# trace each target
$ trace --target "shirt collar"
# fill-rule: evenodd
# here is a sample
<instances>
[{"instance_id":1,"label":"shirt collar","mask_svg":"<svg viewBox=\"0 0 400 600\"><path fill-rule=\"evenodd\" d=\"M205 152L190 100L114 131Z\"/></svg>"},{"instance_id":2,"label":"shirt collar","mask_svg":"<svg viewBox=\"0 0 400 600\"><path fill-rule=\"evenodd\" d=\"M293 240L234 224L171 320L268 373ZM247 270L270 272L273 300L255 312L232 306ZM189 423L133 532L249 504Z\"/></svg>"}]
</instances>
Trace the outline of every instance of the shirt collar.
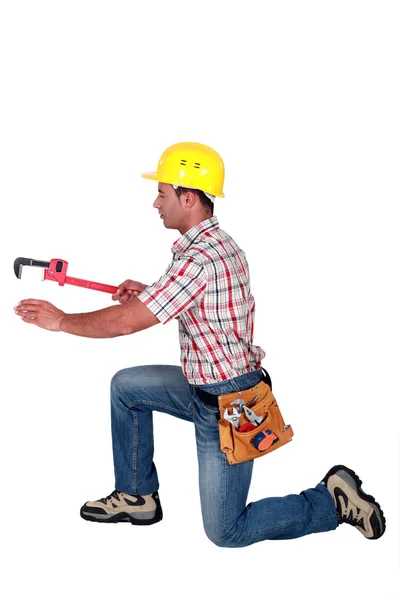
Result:
<instances>
[{"instance_id":1,"label":"shirt collar","mask_svg":"<svg viewBox=\"0 0 400 600\"><path fill-rule=\"evenodd\" d=\"M219 229L219 224L216 215L209 218L202 221L198 224L194 226L190 229L177 240L174 243L171 248L171 251L175 254L182 255L188 250L191 245L201 237L203 233L212 231L213 230Z\"/></svg>"}]
</instances>

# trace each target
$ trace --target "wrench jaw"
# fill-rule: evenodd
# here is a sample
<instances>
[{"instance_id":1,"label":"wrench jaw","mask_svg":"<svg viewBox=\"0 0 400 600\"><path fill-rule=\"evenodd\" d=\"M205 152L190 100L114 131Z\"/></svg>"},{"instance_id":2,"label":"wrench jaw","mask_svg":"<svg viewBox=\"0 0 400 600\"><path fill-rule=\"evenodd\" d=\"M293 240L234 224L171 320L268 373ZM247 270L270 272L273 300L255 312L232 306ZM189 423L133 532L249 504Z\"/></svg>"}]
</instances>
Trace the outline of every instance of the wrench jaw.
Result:
<instances>
[{"instance_id":1,"label":"wrench jaw","mask_svg":"<svg viewBox=\"0 0 400 600\"><path fill-rule=\"evenodd\" d=\"M24 266L33 266L43 268L42 280L49 280L58 282L59 285L63 286L66 281L66 277L68 262L62 259L51 259L51 261L43 261L22 257L17 257L14 262L14 272L17 278L21 280L22 270Z\"/></svg>"},{"instance_id":2,"label":"wrench jaw","mask_svg":"<svg viewBox=\"0 0 400 600\"><path fill-rule=\"evenodd\" d=\"M247 406L246 405L243 399L239 398L230 402L231 405L235 405L239 407L238 408L239 413L243 412L243 406Z\"/></svg>"},{"instance_id":3,"label":"wrench jaw","mask_svg":"<svg viewBox=\"0 0 400 600\"><path fill-rule=\"evenodd\" d=\"M224 415L224 419L228 421L230 423L236 428L234 429L239 429L240 423L240 415L241 413L234 407L233 406L232 413L228 412L228 408L225 408Z\"/></svg>"},{"instance_id":4,"label":"wrench jaw","mask_svg":"<svg viewBox=\"0 0 400 600\"><path fill-rule=\"evenodd\" d=\"M43 261L39 261L34 259L22 257L17 257L14 262L14 270L15 276L21 280L22 270L24 266L34 266L43 268L47 268L50 266L50 262Z\"/></svg>"}]
</instances>

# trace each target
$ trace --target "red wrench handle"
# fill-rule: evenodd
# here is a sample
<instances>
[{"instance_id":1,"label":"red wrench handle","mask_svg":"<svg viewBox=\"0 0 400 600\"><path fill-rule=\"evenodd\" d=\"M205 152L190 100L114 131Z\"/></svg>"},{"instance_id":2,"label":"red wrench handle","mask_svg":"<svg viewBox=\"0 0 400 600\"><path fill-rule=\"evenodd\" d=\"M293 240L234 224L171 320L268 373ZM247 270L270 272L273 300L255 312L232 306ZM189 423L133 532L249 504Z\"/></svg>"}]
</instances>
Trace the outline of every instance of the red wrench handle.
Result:
<instances>
[{"instance_id":1,"label":"red wrench handle","mask_svg":"<svg viewBox=\"0 0 400 600\"><path fill-rule=\"evenodd\" d=\"M90 281L72 277L66 276L65 281L66 284L74 285L76 286L88 288L95 290L101 291L112 294L115 294L118 288L116 286L112 286L105 284Z\"/></svg>"},{"instance_id":2,"label":"red wrench handle","mask_svg":"<svg viewBox=\"0 0 400 600\"><path fill-rule=\"evenodd\" d=\"M82 279L71 277L66 275L68 265L67 261L56 259L52 259L50 262L49 267L44 270L44 280L56 281L60 285L68 284L91 289L108 293L115 294L118 289L118 287ZM140 290L131 290L134 292L140 293Z\"/></svg>"}]
</instances>

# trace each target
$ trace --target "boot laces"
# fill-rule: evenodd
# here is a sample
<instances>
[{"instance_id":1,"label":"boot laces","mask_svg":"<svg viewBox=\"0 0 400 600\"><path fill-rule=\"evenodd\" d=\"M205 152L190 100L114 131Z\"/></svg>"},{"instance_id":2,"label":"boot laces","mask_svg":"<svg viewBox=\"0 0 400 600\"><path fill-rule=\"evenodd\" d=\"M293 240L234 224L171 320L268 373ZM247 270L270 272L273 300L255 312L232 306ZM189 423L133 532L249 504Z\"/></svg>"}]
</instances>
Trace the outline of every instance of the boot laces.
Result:
<instances>
[{"instance_id":1,"label":"boot laces","mask_svg":"<svg viewBox=\"0 0 400 600\"><path fill-rule=\"evenodd\" d=\"M106 497L101 499L102 503L103 501L105 505L106 504L110 501L111 503L113 498L114 499L118 501L120 501L119 492L116 490L114 490L111 494Z\"/></svg>"},{"instance_id":2,"label":"boot laces","mask_svg":"<svg viewBox=\"0 0 400 600\"><path fill-rule=\"evenodd\" d=\"M345 522L354 526L359 526L363 527L363 521L364 517L363 512L353 505L348 507L344 510L339 518L339 522L341 523Z\"/></svg>"}]
</instances>

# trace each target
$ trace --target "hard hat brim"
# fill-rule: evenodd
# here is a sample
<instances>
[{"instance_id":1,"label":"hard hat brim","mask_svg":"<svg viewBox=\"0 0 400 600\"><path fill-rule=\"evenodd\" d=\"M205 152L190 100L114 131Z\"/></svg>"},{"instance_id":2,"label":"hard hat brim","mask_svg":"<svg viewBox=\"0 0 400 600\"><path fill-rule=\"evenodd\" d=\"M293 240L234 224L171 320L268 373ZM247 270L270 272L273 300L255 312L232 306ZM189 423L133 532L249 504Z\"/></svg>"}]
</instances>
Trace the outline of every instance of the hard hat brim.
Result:
<instances>
[{"instance_id":1,"label":"hard hat brim","mask_svg":"<svg viewBox=\"0 0 400 600\"><path fill-rule=\"evenodd\" d=\"M155 172L145 172L147 173L142 173L142 178L148 179L150 180L157 181L156 174Z\"/></svg>"}]
</instances>

